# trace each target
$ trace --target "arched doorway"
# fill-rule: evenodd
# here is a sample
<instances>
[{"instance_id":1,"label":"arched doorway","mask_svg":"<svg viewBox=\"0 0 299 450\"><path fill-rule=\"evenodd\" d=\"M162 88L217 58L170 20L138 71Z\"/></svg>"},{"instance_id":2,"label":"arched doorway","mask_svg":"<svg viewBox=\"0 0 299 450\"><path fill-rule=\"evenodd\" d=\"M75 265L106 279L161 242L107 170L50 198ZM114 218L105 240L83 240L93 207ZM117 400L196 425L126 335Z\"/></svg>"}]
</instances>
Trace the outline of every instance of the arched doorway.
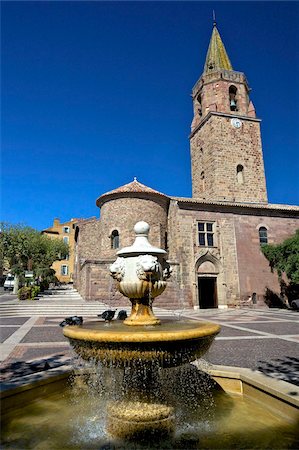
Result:
<instances>
[{"instance_id":1,"label":"arched doorway","mask_svg":"<svg viewBox=\"0 0 299 450\"><path fill-rule=\"evenodd\" d=\"M200 309L217 308L218 306L217 283L217 276L218 272L216 267L212 261L208 260L204 260L204 261L200 263L197 269L197 273L198 281L197 285L198 287L198 301Z\"/></svg>"}]
</instances>

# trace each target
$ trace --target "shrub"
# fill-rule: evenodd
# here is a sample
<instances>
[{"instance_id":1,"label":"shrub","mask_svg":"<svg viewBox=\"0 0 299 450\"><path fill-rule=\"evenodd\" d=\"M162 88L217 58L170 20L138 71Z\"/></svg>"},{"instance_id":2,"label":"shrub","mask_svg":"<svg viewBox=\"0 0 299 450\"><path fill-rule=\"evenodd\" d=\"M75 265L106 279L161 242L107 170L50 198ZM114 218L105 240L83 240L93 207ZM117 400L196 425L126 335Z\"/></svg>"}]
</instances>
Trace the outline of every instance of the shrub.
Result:
<instances>
[{"instance_id":1,"label":"shrub","mask_svg":"<svg viewBox=\"0 0 299 450\"><path fill-rule=\"evenodd\" d=\"M40 291L40 287L36 285L32 286L31 287L31 299L34 299L38 295Z\"/></svg>"},{"instance_id":2,"label":"shrub","mask_svg":"<svg viewBox=\"0 0 299 450\"><path fill-rule=\"evenodd\" d=\"M22 287L18 292L18 296L19 300L32 300L37 296L40 291L40 287L38 286L30 286L26 287Z\"/></svg>"},{"instance_id":3,"label":"shrub","mask_svg":"<svg viewBox=\"0 0 299 450\"><path fill-rule=\"evenodd\" d=\"M19 300L26 300L31 298L31 287L22 287L22 288L18 290L18 296Z\"/></svg>"}]
</instances>

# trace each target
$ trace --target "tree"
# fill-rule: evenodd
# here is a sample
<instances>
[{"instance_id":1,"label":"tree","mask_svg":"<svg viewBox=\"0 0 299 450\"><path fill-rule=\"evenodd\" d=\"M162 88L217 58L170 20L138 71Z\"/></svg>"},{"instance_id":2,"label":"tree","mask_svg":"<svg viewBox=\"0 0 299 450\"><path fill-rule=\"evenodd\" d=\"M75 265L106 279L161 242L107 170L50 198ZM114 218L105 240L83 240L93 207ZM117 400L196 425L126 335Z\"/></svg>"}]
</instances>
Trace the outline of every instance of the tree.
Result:
<instances>
[{"instance_id":1,"label":"tree","mask_svg":"<svg viewBox=\"0 0 299 450\"><path fill-rule=\"evenodd\" d=\"M61 256L69 253L69 246L60 239L52 239L45 235L40 234L40 232L30 227L22 225L16 225L5 223L1 223L0 253L2 261L7 261L10 270L15 276L15 283L14 292L17 292L20 277L24 276L25 270L32 270L35 276L42 276L49 272L50 267L54 261L60 259Z\"/></svg>"},{"instance_id":2,"label":"tree","mask_svg":"<svg viewBox=\"0 0 299 450\"><path fill-rule=\"evenodd\" d=\"M276 270L278 275L281 287L281 293L287 296L289 301L295 298L298 298L299 288L299 228L295 234L295 235L287 239L280 244L275 245L271 244L268 244L261 247L263 253L268 260L272 271ZM283 274L285 274L289 283L288 286L282 278Z\"/></svg>"}]
</instances>

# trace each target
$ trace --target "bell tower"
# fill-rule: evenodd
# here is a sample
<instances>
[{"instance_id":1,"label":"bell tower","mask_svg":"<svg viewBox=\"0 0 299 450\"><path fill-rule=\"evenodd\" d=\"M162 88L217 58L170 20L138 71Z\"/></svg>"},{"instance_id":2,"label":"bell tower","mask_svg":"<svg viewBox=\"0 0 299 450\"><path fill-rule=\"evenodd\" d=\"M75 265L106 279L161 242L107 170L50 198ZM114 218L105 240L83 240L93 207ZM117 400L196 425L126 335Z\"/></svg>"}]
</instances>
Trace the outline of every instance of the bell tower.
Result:
<instances>
[{"instance_id":1,"label":"bell tower","mask_svg":"<svg viewBox=\"0 0 299 450\"><path fill-rule=\"evenodd\" d=\"M194 114L191 126L190 144L191 150L192 178L192 197L202 199L220 201L254 203L267 203L267 197L260 131L260 120L256 116L255 109L249 97L250 89L244 73L235 71L233 68L214 20L212 34L205 62L203 73L193 88L192 93Z\"/></svg>"}]
</instances>

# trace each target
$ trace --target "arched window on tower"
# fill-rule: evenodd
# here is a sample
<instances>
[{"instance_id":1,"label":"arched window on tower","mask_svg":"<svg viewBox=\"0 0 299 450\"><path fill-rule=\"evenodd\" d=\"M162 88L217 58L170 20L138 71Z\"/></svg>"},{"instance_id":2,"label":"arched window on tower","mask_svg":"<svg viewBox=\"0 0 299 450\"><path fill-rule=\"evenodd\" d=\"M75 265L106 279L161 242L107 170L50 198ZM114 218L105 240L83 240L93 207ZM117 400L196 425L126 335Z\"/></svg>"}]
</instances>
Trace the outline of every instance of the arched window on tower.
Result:
<instances>
[{"instance_id":1,"label":"arched window on tower","mask_svg":"<svg viewBox=\"0 0 299 450\"><path fill-rule=\"evenodd\" d=\"M266 227L263 226L259 228L259 239L260 245L264 245L268 243L268 231Z\"/></svg>"},{"instance_id":2,"label":"arched window on tower","mask_svg":"<svg viewBox=\"0 0 299 450\"><path fill-rule=\"evenodd\" d=\"M111 249L118 249L119 247L119 232L117 230L113 230L111 234Z\"/></svg>"},{"instance_id":3,"label":"arched window on tower","mask_svg":"<svg viewBox=\"0 0 299 450\"><path fill-rule=\"evenodd\" d=\"M237 180L238 184L243 184L244 182L244 169L243 165L239 164L237 167Z\"/></svg>"},{"instance_id":4,"label":"arched window on tower","mask_svg":"<svg viewBox=\"0 0 299 450\"><path fill-rule=\"evenodd\" d=\"M237 88L233 85L232 84L229 88L229 98L230 110L233 111L237 111L237 101L236 97L237 93Z\"/></svg>"},{"instance_id":5,"label":"arched window on tower","mask_svg":"<svg viewBox=\"0 0 299 450\"><path fill-rule=\"evenodd\" d=\"M203 192L205 189L205 174L203 170L200 175L201 184L202 190Z\"/></svg>"}]
</instances>

